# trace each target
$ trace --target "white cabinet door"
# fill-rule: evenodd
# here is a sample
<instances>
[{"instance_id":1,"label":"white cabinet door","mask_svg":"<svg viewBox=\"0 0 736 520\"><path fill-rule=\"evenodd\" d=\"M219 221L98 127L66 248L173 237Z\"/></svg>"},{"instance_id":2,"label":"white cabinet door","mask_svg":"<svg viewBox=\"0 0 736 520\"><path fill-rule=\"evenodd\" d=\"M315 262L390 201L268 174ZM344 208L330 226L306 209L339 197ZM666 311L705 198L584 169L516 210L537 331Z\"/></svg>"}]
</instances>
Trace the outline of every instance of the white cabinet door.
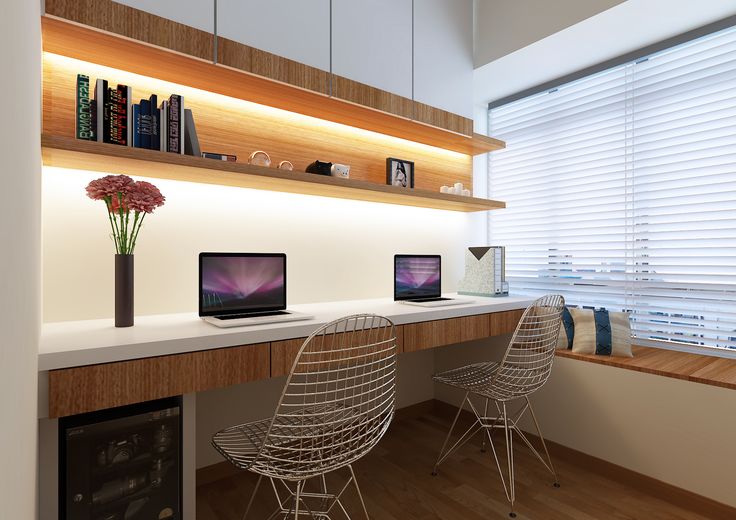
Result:
<instances>
[{"instance_id":1,"label":"white cabinet door","mask_svg":"<svg viewBox=\"0 0 736 520\"><path fill-rule=\"evenodd\" d=\"M473 59L473 0L415 0L414 7L414 86L415 100L469 118L473 118L472 101Z\"/></svg>"},{"instance_id":2,"label":"white cabinet door","mask_svg":"<svg viewBox=\"0 0 736 520\"><path fill-rule=\"evenodd\" d=\"M214 13L215 11L214 0L114 0L118 3L122 4L198 29L214 34Z\"/></svg>"},{"instance_id":3,"label":"white cabinet door","mask_svg":"<svg viewBox=\"0 0 736 520\"><path fill-rule=\"evenodd\" d=\"M330 67L329 39L330 0L217 0L217 34L222 37L314 67L327 71Z\"/></svg>"},{"instance_id":4,"label":"white cabinet door","mask_svg":"<svg viewBox=\"0 0 736 520\"><path fill-rule=\"evenodd\" d=\"M332 12L333 58L333 73L407 98L412 97L412 0L333 0Z\"/></svg>"}]
</instances>

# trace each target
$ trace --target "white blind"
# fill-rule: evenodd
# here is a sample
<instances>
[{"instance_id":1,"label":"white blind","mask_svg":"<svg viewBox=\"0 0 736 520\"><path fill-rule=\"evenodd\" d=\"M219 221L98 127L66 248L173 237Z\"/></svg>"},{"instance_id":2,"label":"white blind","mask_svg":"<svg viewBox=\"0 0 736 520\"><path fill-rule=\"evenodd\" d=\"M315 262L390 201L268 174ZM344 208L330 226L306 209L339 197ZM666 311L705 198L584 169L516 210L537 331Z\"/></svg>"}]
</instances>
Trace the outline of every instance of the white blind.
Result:
<instances>
[{"instance_id":1,"label":"white blind","mask_svg":"<svg viewBox=\"0 0 736 520\"><path fill-rule=\"evenodd\" d=\"M732 28L564 85L490 110L489 134L507 141L507 149L489 154L489 189L491 198L506 201L508 209L489 213L491 244L507 246L507 276L513 293L534 296L554 292L563 294L569 304L631 311L634 335L643 340L736 349L736 29Z\"/></svg>"}]
</instances>

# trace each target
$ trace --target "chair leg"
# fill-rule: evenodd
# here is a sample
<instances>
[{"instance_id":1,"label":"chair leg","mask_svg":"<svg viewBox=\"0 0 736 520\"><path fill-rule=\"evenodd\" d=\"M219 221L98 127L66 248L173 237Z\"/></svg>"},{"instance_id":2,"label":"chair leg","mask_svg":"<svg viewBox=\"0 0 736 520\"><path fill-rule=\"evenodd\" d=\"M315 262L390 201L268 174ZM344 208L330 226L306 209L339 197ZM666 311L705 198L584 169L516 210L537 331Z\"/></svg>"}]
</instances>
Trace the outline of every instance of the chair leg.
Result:
<instances>
[{"instance_id":1,"label":"chair leg","mask_svg":"<svg viewBox=\"0 0 736 520\"><path fill-rule=\"evenodd\" d=\"M442 459L444 453L456 424L463 409L464 404L468 397L469 393L466 391L465 395L459 407L449 431L440 450L438 457L433 468L432 475L435 476L438 474L438 467Z\"/></svg>"},{"instance_id":2,"label":"chair leg","mask_svg":"<svg viewBox=\"0 0 736 520\"><path fill-rule=\"evenodd\" d=\"M366 520L370 520L367 510L356 476L352 467L352 465L348 465L349 470L359 498Z\"/></svg>"},{"instance_id":3,"label":"chair leg","mask_svg":"<svg viewBox=\"0 0 736 520\"><path fill-rule=\"evenodd\" d=\"M295 520L298 520L299 514L300 504L301 498L301 494L304 481L298 481L296 487L295 500L294 509L295 513L294 516Z\"/></svg>"},{"instance_id":4,"label":"chair leg","mask_svg":"<svg viewBox=\"0 0 736 520\"><path fill-rule=\"evenodd\" d=\"M549 466L553 474L554 478L554 487L560 487L558 475L554 466L543 436L538 422L532 406L528 396L526 396L527 404L540 440L546 455Z\"/></svg>"},{"instance_id":5,"label":"chair leg","mask_svg":"<svg viewBox=\"0 0 736 520\"><path fill-rule=\"evenodd\" d=\"M485 453L486 451L486 436L484 435L482 436L481 453ZM487 398L485 399L484 410L484 417L487 418L488 416L488 409L489 399Z\"/></svg>"},{"instance_id":6,"label":"chair leg","mask_svg":"<svg viewBox=\"0 0 736 520\"><path fill-rule=\"evenodd\" d=\"M244 514L241 520L245 520L251 508L258 490L260 486L263 476L264 475L259 475L256 485L252 494L249 501Z\"/></svg>"},{"instance_id":7,"label":"chair leg","mask_svg":"<svg viewBox=\"0 0 736 520\"><path fill-rule=\"evenodd\" d=\"M516 514L514 511L515 491L514 472L513 447L513 433L508 424L508 416L506 402L503 402L502 409L504 425L504 429L506 440L506 445L508 469L509 481L509 491L508 498L510 502L511 510L509 514L510 517L515 518Z\"/></svg>"}]
</instances>

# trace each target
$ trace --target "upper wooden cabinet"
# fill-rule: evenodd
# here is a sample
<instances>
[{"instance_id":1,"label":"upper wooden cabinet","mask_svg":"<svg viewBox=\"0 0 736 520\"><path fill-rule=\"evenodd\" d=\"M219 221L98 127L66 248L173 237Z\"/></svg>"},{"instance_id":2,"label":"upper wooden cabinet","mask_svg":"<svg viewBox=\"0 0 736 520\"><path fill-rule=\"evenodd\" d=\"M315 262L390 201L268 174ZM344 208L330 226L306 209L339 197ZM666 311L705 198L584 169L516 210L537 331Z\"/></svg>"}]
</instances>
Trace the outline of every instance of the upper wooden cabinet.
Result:
<instances>
[{"instance_id":1,"label":"upper wooden cabinet","mask_svg":"<svg viewBox=\"0 0 736 520\"><path fill-rule=\"evenodd\" d=\"M413 117L412 99L412 0L375 0L368 2L361 0L332 0L332 49L333 95L337 97L409 118Z\"/></svg>"},{"instance_id":2,"label":"upper wooden cabinet","mask_svg":"<svg viewBox=\"0 0 736 520\"><path fill-rule=\"evenodd\" d=\"M111 33L116 34L206 60L211 61L214 56L214 40L212 31L214 27L214 7L213 0L155 0L123 3L110 0L45 0L45 13ZM146 4L149 11L129 5L135 3ZM161 15L153 14L154 8Z\"/></svg>"},{"instance_id":3,"label":"upper wooden cabinet","mask_svg":"<svg viewBox=\"0 0 736 520\"><path fill-rule=\"evenodd\" d=\"M443 126L441 119L449 116L431 108L437 108L469 119L473 118L472 95L473 67L473 0L414 0L414 98L417 103L415 119L437 126Z\"/></svg>"},{"instance_id":4,"label":"upper wooden cabinet","mask_svg":"<svg viewBox=\"0 0 736 520\"><path fill-rule=\"evenodd\" d=\"M222 37L266 52L326 71L330 69L330 41L329 37L330 7L330 0L217 0L217 34Z\"/></svg>"},{"instance_id":5,"label":"upper wooden cabinet","mask_svg":"<svg viewBox=\"0 0 736 520\"><path fill-rule=\"evenodd\" d=\"M215 28L214 24L215 0L115 0L115 3L122 4L167 19L192 27L214 35Z\"/></svg>"},{"instance_id":6,"label":"upper wooden cabinet","mask_svg":"<svg viewBox=\"0 0 736 520\"><path fill-rule=\"evenodd\" d=\"M375 110L470 137L461 147L479 153L498 146L482 142L477 152L473 143L484 140L483 136L473 136L472 107L472 0L271 0L45 0L45 10L47 14L274 80Z\"/></svg>"}]
</instances>

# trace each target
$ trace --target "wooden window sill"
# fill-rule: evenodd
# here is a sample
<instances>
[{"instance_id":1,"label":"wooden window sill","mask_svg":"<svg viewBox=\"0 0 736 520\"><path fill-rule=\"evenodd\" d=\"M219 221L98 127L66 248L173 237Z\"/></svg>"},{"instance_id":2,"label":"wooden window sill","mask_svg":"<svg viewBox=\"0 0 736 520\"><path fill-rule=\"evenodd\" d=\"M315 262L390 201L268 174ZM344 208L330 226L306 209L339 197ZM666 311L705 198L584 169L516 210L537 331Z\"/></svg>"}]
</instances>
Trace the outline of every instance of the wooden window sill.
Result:
<instances>
[{"instance_id":1,"label":"wooden window sill","mask_svg":"<svg viewBox=\"0 0 736 520\"><path fill-rule=\"evenodd\" d=\"M722 358L642 346L633 346L634 358L613 357L574 353L568 350L556 350L557 356L567 358L574 359L673 378L736 390L736 359Z\"/></svg>"}]
</instances>

